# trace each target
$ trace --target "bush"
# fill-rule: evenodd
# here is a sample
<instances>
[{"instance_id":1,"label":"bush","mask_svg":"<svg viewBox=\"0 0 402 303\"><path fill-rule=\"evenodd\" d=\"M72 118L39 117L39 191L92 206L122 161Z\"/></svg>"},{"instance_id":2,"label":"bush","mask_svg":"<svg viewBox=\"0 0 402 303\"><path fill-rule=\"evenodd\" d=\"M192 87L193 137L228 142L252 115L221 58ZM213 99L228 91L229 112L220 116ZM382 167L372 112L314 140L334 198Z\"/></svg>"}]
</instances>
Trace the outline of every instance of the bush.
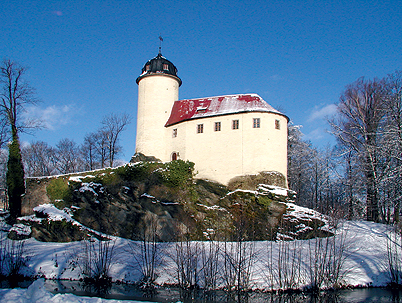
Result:
<instances>
[{"instance_id":1,"label":"bush","mask_svg":"<svg viewBox=\"0 0 402 303\"><path fill-rule=\"evenodd\" d=\"M179 160L175 160L165 164L166 169L161 172L163 178L163 182L170 187L186 187L189 181L192 181L194 169L194 163L187 160L188 161Z\"/></svg>"},{"instance_id":2,"label":"bush","mask_svg":"<svg viewBox=\"0 0 402 303\"><path fill-rule=\"evenodd\" d=\"M24 276L21 273L23 268L27 266L27 258L23 255L25 254L24 241L16 241L7 239L3 239L0 244L0 275L6 278L10 278L17 281L18 277Z\"/></svg>"},{"instance_id":3,"label":"bush","mask_svg":"<svg viewBox=\"0 0 402 303\"><path fill-rule=\"evenodd\" d=\"M123 180L128 181L141 181L146 180L149 176L151 168L156 166L156 164L144 162L145 163L141 163L134 165L128 165L120 167L116 169L116 172Z\"/></svg>"},{"instance_id":4,"label":"bush","mask_svg":"<svg viewBox=\"0 0 402 303\"><path fill-rule=\"evenodd\" d=\"M103 239L99 241L94 239L92 239L83 241L83 247L82 252L79 256L79 261L78 263L80 267L85 280L90 283L110 284L111 281L110 272L111 267L115 264L115 240Z\"/></svg>"}]
</instances>

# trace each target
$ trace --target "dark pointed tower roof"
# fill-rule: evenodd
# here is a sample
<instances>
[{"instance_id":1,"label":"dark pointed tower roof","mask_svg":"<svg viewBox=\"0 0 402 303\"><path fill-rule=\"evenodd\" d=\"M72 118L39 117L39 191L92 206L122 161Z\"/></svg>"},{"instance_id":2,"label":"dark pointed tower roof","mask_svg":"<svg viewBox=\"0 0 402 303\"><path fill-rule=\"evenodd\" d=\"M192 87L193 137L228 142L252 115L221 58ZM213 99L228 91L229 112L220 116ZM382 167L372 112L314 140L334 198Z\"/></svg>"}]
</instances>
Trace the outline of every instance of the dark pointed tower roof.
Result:
<instances>
[{"instance_id":1,"label":"dark pointed tower roof","mask_svg":"<svg viewBox=\"0 0 402 303\"><path fill-rule=\"evenodd\" d=\"M174 64L162 56L161 52L159 52L157 56L147 61L143 68L142 69L142 73L136 80L137 85L141 79L147 76L159 74L163 74L172 76L178 80L180 86L182 83L181 79L177 76L177 69Z\"/></svg>"}]
</instances>

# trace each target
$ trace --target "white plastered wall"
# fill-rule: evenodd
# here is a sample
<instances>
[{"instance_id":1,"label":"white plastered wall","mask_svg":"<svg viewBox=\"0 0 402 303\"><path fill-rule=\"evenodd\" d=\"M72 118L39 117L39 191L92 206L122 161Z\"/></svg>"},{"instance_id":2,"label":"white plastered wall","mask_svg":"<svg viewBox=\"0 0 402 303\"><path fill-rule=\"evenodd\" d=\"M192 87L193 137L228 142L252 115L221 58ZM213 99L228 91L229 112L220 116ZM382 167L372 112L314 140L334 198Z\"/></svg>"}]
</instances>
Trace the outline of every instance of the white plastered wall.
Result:
<instances>
[{"instance_id":1,"label":"white plastered wall","mask_svg":"<svg viewBox=\"0 0 402 303\"><path fill-rule=\"evenodd\" d=\"M248 112L186 121L169 127L167 147L170 156L172 152L177 152L180 159L192 161L196 164L195 168L198 173L196 177L214 180L224 184L228 183L231 178L242 175L256 174L262 171L278 171L286 177L287 173L287 118L280 114L263 112ZM253 118L260 118L260 128L253 128ZM239 129L232 129L233 120L239 120ZM214 131L215 122L221 122L221 131ZM197 124L203 124L203 133L197 133ZM279 120L280 129L275 129L275 120ZM173 129L177 129L177 137L172 137Z\"/></svg>"},{"instance_id":2,"label":"white plastered wall","mask_svg":"<svg viewBox=\"0 0 402 303\"><path fill-rule=\"evenodd\" d=\"M166 146L168 145L167 130L164 126L169 117L174 101L178 100L179 88L179 81L176 77L164 74L152 74L146 76L139 81L138 96L137 126L136 149L136 153L141 153L145 155L151 155L163 161L169 161L170 159Z\"/></svg>"}]
</instances>

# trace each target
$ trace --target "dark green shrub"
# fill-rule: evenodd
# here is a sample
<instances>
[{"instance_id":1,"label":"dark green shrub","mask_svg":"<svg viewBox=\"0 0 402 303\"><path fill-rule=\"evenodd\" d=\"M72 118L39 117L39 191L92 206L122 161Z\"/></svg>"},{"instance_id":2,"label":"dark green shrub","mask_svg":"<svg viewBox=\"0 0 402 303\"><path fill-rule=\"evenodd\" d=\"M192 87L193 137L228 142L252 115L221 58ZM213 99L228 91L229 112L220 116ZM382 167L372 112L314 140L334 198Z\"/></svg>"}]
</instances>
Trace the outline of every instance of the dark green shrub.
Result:
<instances>
[{"instance_id":1,"label":"dark green shrub","mask_svg":"<svg viewBox=\"0 0 402 303\"><path fill-rule=\"evenodd\" d=\"M120 167L116 169L116 174L118 174L123 180L128 181L141 181L145 180L149 177L150 171L152 167L156 167L157 164L144 162L134 165L128 165Z\"/></svg>"},{"instance_id":2,"label":"dark green shrub","mask_svg":"<svg viewBox=\"0 0 402 303\"><path fill-rule=\"evenodd\" d=\"M194 169L194 163L187 160L188 161L179 160L175 160L165 164L165 169L161 171L163 177L163 181L167 186L172 187L184 187L188 185L190 180L191 183L192 181Z\"/></svg>"}]
</instances>

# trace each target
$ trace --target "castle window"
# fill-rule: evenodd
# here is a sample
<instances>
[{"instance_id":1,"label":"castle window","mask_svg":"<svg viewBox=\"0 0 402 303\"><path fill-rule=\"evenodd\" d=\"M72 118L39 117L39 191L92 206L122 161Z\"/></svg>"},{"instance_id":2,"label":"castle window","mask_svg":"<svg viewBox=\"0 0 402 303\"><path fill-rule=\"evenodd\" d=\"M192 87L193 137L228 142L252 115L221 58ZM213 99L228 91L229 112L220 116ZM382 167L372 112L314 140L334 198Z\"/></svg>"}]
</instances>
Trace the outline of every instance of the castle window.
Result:
<instances>
[{"instance_id":1,"label":"castle window","mask_svg":"<svg viewBox=\"0 0 402 303\"><path fill-rule=\"evenodd\" d=\"M215 125L214 130L217 131L221 131L221 122L215 122Z\"/></svg>"},{"instance_id":2,"label":"castle window","mask_svg":"<svg viewBox=\"0 0 402 303\"><path fill-rule=\"evenodd\" d=\"M239 129L239 120L232 120L232 129Z\"/></svg>"},{"instance_id":3,"label":"castle window","mask_svg":"<svg viewBox=\"0 0 402 303\"><path fill-rule=\"evenodd\" d=\"M178 159L178 154L175 152L173 152L171 156L171 160L174 161Z\"/></svg>"},{"instance_id":4,"label":"castle window","mask_svg":"<svg viewBox=\"0 0 402 303\"><path fill-rule=\"evenodd\" d=\"M173 129L172 136L173 138L177 137L177 129Z\"/></svg>"},{"instance_id":5,"label":"castle window","mask_svg":"<svg viewBox=\"0 0 402 303\"><path fill-rule=\"evenodd\" d=\"M150 65L146 65L146 71L149 71L150 69Z\"/></svg>"},{"instance_id":6,"label":"castle window","mask_svg":"<svg viewBox=\"0 0 402 303\"><path fill-rule=\"evenodd\" d=\"M163 64L163 70L168 70L168 64Z\"/></svg>"},{"instance_id":7,"label":"castle window","mask_svg":"<svg viewBox=\"0 0 402 303\"><path fill-rule=\"evenodd\" d=\"M253 118L253 128L260 128L260 118Z\"/></svg>"},{"instance_id":8,"label":"castle window","mask_svg":"<svg viewBox=\"0 0 402 303\"><path fill-rule=\"evenodd\" d=\"M279 130L280 128L280 120L275 120L275 129Z\"/></svg>"},{"instance_id":9,"label":"castle window","mask_svg":"<svg viewBox=\"0 0 402 303\"><path fill-rule=\"evenodd\" d=\"M203 133L203 124L198 124L197 127L197 133Z\"/></svg>"}]
</instances>

